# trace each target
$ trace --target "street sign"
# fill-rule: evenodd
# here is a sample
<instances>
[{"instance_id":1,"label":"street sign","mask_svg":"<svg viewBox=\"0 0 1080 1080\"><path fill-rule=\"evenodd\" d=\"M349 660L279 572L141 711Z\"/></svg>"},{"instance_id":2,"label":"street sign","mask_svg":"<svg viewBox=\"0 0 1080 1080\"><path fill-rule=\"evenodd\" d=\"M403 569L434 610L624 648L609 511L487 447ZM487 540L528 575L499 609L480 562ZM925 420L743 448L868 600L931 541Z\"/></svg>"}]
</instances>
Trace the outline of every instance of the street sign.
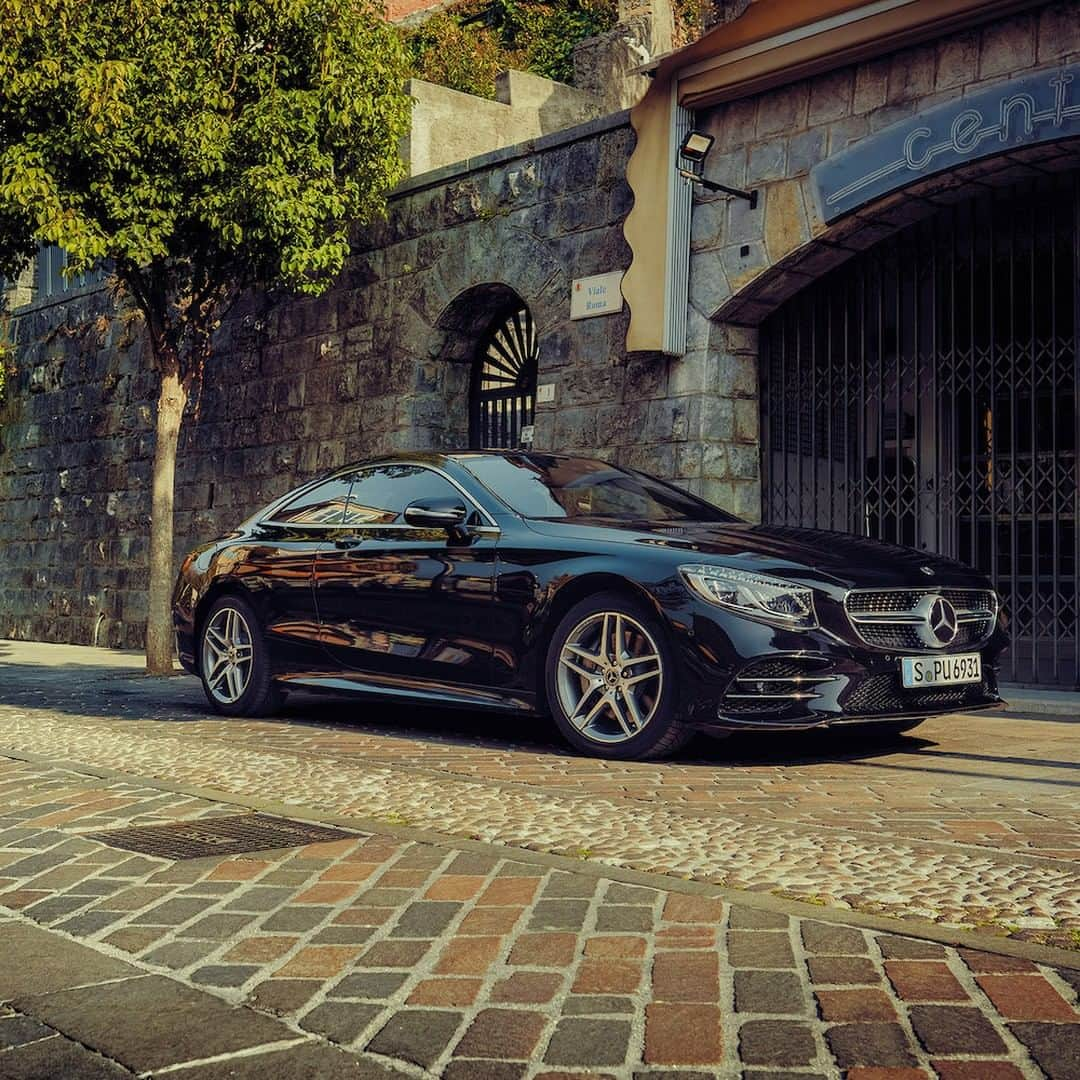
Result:
<instances>
[{"instance_id":1,"label":"street sign","mask_svg":"<svg viewBox=\"0 0 1080 1080\"><path fill-rule=\"evenodd\" d=\"M574 320L616 313L622 311L623 301L621 290L622 271L617 271L573 280L571 290L570 318Z\"/></svg>"}]
</instances>

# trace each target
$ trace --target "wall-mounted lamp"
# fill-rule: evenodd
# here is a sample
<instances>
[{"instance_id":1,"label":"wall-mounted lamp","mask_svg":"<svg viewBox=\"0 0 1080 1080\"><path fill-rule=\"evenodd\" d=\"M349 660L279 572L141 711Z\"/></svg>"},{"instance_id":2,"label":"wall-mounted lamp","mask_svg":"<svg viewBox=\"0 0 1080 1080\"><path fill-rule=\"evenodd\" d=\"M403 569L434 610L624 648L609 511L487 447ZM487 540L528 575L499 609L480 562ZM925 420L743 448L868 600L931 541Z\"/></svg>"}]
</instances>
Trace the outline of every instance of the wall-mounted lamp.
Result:
<instances>
[{"instance_id":1,"label":"wall-mounted lamp","mask_svg":"<svg viewBox=\"0 0 1080 1080\"><path fill-rule=\"evenodd\" d=\"M703 163L712 147L715 140L714 136L690 129L684 138L680 148L680 156L696 163Z\"/></svg>"},{"instance_id":2,"label":"wall-mounted lamp","mask_svg":"<svg viewBox=\"0 0 1080 1080\"><path fill-rule=\"evenodd\" d=\"M679 149L680 157L691 163L703 166L705 159L710 151L715 140L714 136L691 129L684 138ZM679 168L679 174L689 182L699 184L708 191L716 191L747 200L751 209L756 209L759 193L730 187L710 180L688 168Z\"/></svg>"}]
</instances>

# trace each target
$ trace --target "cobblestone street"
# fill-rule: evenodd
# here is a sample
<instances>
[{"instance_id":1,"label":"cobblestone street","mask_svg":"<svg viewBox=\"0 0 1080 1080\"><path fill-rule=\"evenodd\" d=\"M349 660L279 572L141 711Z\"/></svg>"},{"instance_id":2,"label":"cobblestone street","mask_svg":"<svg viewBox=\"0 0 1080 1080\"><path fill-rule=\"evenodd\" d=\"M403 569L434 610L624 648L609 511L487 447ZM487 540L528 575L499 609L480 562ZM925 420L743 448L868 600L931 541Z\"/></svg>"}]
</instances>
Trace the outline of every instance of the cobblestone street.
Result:
<instances>
[{"instance_id":1,"label":"cobblestone street","mask_svg":"<svg viewBox=\"0 0 1080 1080\"><path fill-rule=\"evenodd\" d=\"M207 716L196 681L141 677L137 658L92 650L2 642L0 648L0 980L0 1076L250 1075L313 1076L442 1076L455 1080L578 1076L974 1080L1080 1077L1080 953L1071 953L1080 923L1075 724L1003 717L938 720L888 745L830 737L702 742L672 763L618 766L569 756L540 729L507 735L504 721L379 709L338 700L295 697L280 720L237 723ZM317 820L346 831L335 842L178 861L131 853L89 837L105 829L247 815L250 811ZM124 1016L133 979L165 1018L154 1052ZM54 966L87 975L50 983L48 949L83 951ZM216 1044L190 1034L191 1017L208 1015ZM78 1063L50 1075L41 1061Z\"/></svg>"}]
</instances>

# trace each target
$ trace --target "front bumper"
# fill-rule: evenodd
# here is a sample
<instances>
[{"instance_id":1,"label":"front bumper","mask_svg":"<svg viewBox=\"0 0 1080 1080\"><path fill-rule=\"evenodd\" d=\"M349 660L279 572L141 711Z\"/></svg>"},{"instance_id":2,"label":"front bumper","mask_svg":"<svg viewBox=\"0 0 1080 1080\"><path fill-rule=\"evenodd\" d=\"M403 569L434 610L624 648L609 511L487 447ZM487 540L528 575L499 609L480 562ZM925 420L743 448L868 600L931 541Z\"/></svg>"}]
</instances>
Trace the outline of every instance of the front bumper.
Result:
<instances>
[{"instance_id":1,"label":"front bumper","mask_svg":"<svg viewBox=\"0 0 1080 1080\"><path fill-rule=\"evenodd\" d=\"M917 690L903 688L898 656L880 662L876 658L839 661L834 657L804 653L789 657L770 657L746 667L752 678L736 679L728 693L717 703L714 727L721 730L763 729L767 730L802 729L912 719L955 712L978 711L1003 705L997 691L996 670L984 659L981 683L946 685ZM783 663L815 673L807 678L820 681L800 681L798 676L786 681L763 683L751 680L764 663L776 668ZM745 692L761 686L776 693L776 697ZM786 699L780 694L790 692Z\"/></svg>"},{"instance_id":2,"label":"front bumper","mask_svg":"<svg viewBox=\"0 0 1080 1080\"><path fill-rule=\"evenodd\" d=\"M942 650L940 655L979 652L982 663L982 682L913 690L902 688L900 657L912 653L879 650L823 627L802 631L785 630L696 604L678 621L688 687L686 698L688 718L695 726L712 731L805 729L908 719L993 708L1002 704L997 685L997 661L1006 640L998 628L980 646Z\"/></svg>"}]
</instances>

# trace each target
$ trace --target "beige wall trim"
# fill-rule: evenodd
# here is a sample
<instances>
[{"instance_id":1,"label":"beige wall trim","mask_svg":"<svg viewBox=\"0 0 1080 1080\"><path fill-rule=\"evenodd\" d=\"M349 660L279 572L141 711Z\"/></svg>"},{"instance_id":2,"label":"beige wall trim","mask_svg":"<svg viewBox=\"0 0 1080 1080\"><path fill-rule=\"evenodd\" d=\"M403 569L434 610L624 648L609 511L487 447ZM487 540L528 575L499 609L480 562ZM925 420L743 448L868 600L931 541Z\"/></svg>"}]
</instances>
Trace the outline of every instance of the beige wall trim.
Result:
<instances>
[{"instance_id":1,"label":"beige wall trim","mask_svg":"<svg viewBox=\"0 0 1080 1080\"><path fill-rule=\"evenodd\" d=\"M634 206L624 222L623 232L633 254L632 262L622 281L622 292L631 314L626 344L627 352L663 351L665 316L668 300L666 287L667 279L669 170L673 85L672 81L654 82L645 98L630 112L630 121L637 135L637 142L627 164L627 181L634 195Z\"/></svg>"},{"instance_id":2,"label":"beige wall trim","mask_svg":"<svg viewBox=\"0 0 1080 1080\"><path fill-rule=\"evenodd\" d=\"M908 6L922 0L879 0L856 8L832 14L809 23L793 27L781 33L716 53L696 63L680 69L680 81L691 77L765 53L875 16L902 7Z\"/></svg>"},{"instance_id":3,"label":"beige wall trim","mask_svg":"<svg viewBox=\"0 0 1080 1080\"><path fill-rule=\"evenodd\" d=\"M689 108L699 108L754 94L819 73L937 37L1034 5L1036 0L882 0L853 11L827 18L730 52L724 51L678 72L680 103Z\"/></svg>"}]
</instances>

